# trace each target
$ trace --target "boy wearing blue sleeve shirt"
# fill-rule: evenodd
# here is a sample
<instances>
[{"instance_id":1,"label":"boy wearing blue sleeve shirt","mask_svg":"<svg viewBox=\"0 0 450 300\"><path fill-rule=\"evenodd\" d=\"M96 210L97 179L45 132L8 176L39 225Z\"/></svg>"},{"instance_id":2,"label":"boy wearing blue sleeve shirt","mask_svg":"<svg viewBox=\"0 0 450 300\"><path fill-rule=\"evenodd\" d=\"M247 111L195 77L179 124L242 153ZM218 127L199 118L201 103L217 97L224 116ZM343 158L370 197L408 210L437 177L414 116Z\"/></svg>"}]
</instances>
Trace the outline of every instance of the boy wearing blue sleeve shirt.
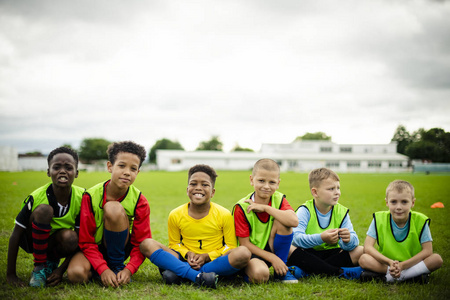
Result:
<instances>
[{"instance_id":1,"label":"boy wearing blue sleeve shirt","mask_svg":"<svg viewBox=\"0 0 450 300\"><path fill-rule=\"evenodd\" d=\"M342 277L348 279L359 279L362 269L356 266L359 258L363 252L363 248L359 244L359 240L349 217L347 208L338 203L341 194L338 174L327 168L319 168L310 172L309 181L311 192L314 198L306 202L296 210L299 224L294 230L294 236L288 262L295 277L300 278L312 274L319 274Z\"/></svg>"},{"instance_id":2,"label":"boy wearing blue sleeve shirt","mask_svg":"<svg viewBox=\"0 0 450 300\"><path fill-rule=\"evenodd\" d=\"M390 183L386 191L386 204L389 208L389 211L378 212L373 215L373 219L368 231L364 246L364 252L359 261L360 265L364 268L375 273L365 271L368 275L367 279L371 278L383 278L387 282L404 281L409 279L427 281L429 273L436 270L442 266L443 260L439 254L433 253L431 233L429 227L430 219L420 213L411 210L415 203L414 192L414 188L408 181L397 180ZM378 245L378 251L374 246L376 241Z\"/></svg>"}]
</instances>

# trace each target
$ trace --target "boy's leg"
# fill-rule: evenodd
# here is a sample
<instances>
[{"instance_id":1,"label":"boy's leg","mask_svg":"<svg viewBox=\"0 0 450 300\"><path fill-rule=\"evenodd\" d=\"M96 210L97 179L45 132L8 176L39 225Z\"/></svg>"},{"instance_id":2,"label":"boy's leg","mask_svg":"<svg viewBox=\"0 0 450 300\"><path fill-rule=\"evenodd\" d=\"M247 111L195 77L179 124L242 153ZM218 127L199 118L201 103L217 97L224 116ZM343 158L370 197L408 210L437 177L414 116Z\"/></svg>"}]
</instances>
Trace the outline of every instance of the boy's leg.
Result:
<instances>
[{"instance_id":1,"label":"boy's leg","mask_svg":"<svg viewBox=\"0 0 450 300\"><path fill-rule=\"evenodd\" d=\"M51 229L50 221L51 222L53 215L53 208L49 205L43 204L38 206L37 206L31 215L30 219L31 225L31 233L33 246L34 268L30 281L30 286L37 287L46 286L46 274L44 270L47 259L48 242Z\"/></svg>"},{"instance_id":2,"label":"boy's leg","mask_svg":"<svg viewBox=\"0 0 450 300\"><path fill-rule=\"evenodd\" d=\"M91 264L81 251L75 254L70 261L67 271L68 280L72 283L87 283L91 279L93 275L91 269Z\"/></svg>"},{"instance_id":3,"label":"boy's leg","mask_svg":"<svg viewBox=\"0 0 450 300\"><path fill-rule=\"evenodd\" d=\"M218 258L210 262L205 264L200 270L203 272L213 272L217 274L222 276L226 276L231 275L237 273L241 269L245 268L248 264L251 257L251 252L244 246L240 246L236 248L229 250L225 255Z\"/></svg>"},{"instance_id":4,"label":"boy's leg","mask_svg":"<svg viewBox=\"0 0 450 300\"><path fill-rule=\"evenodd\" d=\"M249 277L249 282L256 283L264 283L268 281L270 276L270 271L268 265L262 260L258 258L251 258L245 270L246 275Z\"/></svg>"},{"instance_id":5,"label":"boy's leg","mask_svg":"<svg viewBox=\"0 0 450 300\"><path fill-rule=\"evenodd\" d=\"M188 263L179 260L179 256L176 252L164 245L152 239L147 239L141 242L140 249L141 253L145 256L148 257L151 262L160 268L165 270L169 270L173 272L178 276L188 279L195 283L197 276L202 272L192 269Z\"/></svg>"},{"instance_id":6,"label":"boy's leg","mask_svg":"<svg viewBox=\"0 0 450 300\"><path fill-rule=\"evenodd\" d=\"M125 246L129 238L129 223L128 218L124 209L120 202L114 201L110 201L105 204L103 208L104 212L104 229L103 244L106 248L107 260L109 268L116 273L123 270L125 258Z\"/></svg>"},{"instance_id":7,"label":"boy's leg","mask_svg":"<svg viewBox=\"0 0 450 300\"><path fill-rule=\"evenodd\" d=\"M401 281L416 277L421 275L430 273L441 267L443 262L441 256L438 254L432 254L424 260L409 268L402 271L400 276L399 281Z\"/></svg>"},{"instance_id":8,"label":"boy's leg","mask_svg":"<svg viewBox=\"0 0 450 300\"><path fill-rule=\"evenodd\" d=\"M366 253L365 253L360 257L359 262L359 264L363 269L372 271L378 273L386 274L388 270L388 266L379 262L373 257L370 255Z\"/></svg>"}]
</instances>

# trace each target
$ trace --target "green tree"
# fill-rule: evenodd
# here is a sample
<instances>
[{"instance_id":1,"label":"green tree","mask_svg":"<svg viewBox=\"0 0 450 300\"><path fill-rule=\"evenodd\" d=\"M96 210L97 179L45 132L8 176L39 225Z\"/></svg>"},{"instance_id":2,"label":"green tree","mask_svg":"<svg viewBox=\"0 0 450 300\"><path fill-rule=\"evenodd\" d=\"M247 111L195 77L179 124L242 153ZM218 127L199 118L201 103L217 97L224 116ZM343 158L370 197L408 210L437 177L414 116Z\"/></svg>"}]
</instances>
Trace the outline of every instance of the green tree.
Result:
<instances>
[{"instance_id":1,"label":"green tree","mask_svg":"<svg viewBox=\"0 0 450 300\"><path fill-rule=\"evenodd\" d=\"M325 133L324 132L320 132L310 133L308 132L302 136L298 136L294 141L308 140L322 140L331 141L331 136L329 136Z\"/></svg>"},{"instance_id":2,"label":"green tree","mask_svg":"<svg viewBox=\"0 0 450 300\"><path fill-rule=\"evenodd\" d=\"M156 150L161 149L181 150L185 150L184 149L178 141L172 141L168 139L164 138L159 140L154 144L150 150L149 157L150 164L151 163L156 163L156 157L157 159Z\"/></svg>"},{"instance_id":3,"label":"green tree","mask_svg":"<svg viewBox=\"0 0 450 300\"><path fill-rule=\"evenodd\" d=\"M450 162L450 132L446 132L440 128L433 128L428 131L422 128L413 134L415 140L406 147L405 154L411 159L416 159L429 160L433 162Z\"/></svg>"},{"instance_id":4,"label":"green tree","mask_svg":"<svg viewBox=\"0 0 450 300\"><path fill-rule=\"evenodd\" d=\"M241 151L246 152L254 152L254 150L249 148L244 148L240 147L237 143L236 146L230 151L235 152Z\"/></svg>"},{"instance_id":5,"label":"green tree","mask_svg":"<svg viewBox=\"0 0 450 300\"><path fill-rule=\"evenodd\" d=\"M79 153L80 160L81 160L87 163L91 163L97 160L108 159L106 151L108 146L111 142L105 139L101 138L85 138L81 143Z\"/></svg>"},{"instance_id":6,"label":"green tree","mask_svg":"<svg viewBox=\"0 0 450 300\"><path fill-rule=\"evenodd\" d=\"M65 144L61 145L61 147L64 147L75 150L70 144Z\"/></svg>"},{"instance_id":7,"label":"green tree","mask_svg":"<svg viewBox=\"0 0 450 300\"><path fill-rule=\"evenodd\" d=\"M396 141L397 143L397 152L403 154L407 153L406 152L406 147L412 143L413 139L413 138L403 125L399 125L397 128L391 141Z\"/></svg>"},{"instance_id":8,"label":"green tree","mask_svg":"<svg viewBox=\"0 0 450 300\"><path fill-rule=\"evenodd\" d=\"M212 136L210 140L208 141L204 141L200 142L198 147L197 147L196 151L202 150L215 151L222 151L223 147L223 145L218 136Z\"/></svg>"}]
</instances>

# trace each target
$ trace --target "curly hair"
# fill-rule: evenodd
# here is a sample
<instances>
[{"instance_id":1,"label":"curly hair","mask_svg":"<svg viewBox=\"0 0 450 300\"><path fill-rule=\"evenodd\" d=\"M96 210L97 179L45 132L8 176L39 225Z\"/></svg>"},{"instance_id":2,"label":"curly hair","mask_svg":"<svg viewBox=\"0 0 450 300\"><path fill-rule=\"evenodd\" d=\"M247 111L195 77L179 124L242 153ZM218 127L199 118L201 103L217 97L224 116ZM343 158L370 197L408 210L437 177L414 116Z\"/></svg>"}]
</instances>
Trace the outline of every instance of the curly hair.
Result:
<instances>
[{"instance_id":1,"label":"curly hair","mask_svg":"<svg viewBox=\"0 0 450 300\"><path fill-rule=\"evenodd\" d=\"M212 184L213 188L214 187L216 179L218 176L213 168L207 165L202 164L198 164L190 168L188 172L188 183L190 179L190 178L193 174L198 172L202 172L206 173L210 177Z\"/></svg>"},{"instance_id":2,"label":"curly hair","mask_svg":"<svg viewBox=\"0 0 450 300\"><path fill-rule=\"evenodd\" d=\"M47 158L48 165L50 166L50 162L53 158L56 155L62 153L66 153L72 156L74 159L76 163L76 167L78 170L78 165L79 159L78 155L76 151L70 148L62 146L63 147L59 147L51 151Z\"/></svg>"},{"instance_id":3,"label":"curly hair","mask_svg":"<svg viewBox=\"0 0 450 300\"><path fill-rule=\"evenodd\" d=\"M109 145L107 149L108 159L112 164L114 164L117 157L118 153L122 152L131 153L136 155L139 157L140 161L139 167L141 167L146 158L146 151L144 147L134 142L130 141L123 141L121 142L114 142Z\"/></svg>"}]
</instances>

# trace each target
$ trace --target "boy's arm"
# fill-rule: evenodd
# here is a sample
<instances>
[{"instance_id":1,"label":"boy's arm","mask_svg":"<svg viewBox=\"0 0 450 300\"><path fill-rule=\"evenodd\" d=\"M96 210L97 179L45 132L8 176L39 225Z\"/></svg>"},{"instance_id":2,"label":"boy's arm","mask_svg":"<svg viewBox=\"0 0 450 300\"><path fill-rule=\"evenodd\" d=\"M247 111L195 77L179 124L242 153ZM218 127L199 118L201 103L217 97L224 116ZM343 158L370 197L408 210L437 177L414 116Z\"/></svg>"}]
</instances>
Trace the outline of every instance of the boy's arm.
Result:
<instances>
[{"instance_id":1,"label":"boy's arm","mask_svg":"<svg viewBox=\"0 0 450 300\"><path fill-rule=\"evenodd\" d=\"M214 250L208 253L209 256L211 260L213 260L223 255L231 249L232 249L237 247L237 243L235 231L234 220L231 214L229 212L227 215L223 215L223 230L224 246L216 250Z\"/></svg>"},{"instance_id":2,"label":"boy's arm","mask_svg":"<svg viewBox=\"0 0 450 300\"><path fill-rule=\"evenodd\" d=\"M140 244L143 240L147 238L151 238L150 219L150 209L149 204L146 198L141 194L141 196L136 207L135 213L135 217L133 223L131 238L132 249L130 253L130 259L128 263L125 268L131 272L131 275L135 273L146 258L141 252L139 248Z\"/></svg>"},{"instance_id":3,"label":"boy's arm","mask_svg":"<svg viewBox=\"0 0 450 300\"><path fill-rule=\"evenodd\" d=\"M98 248L98 246L95 241L96 225L93 211L92 210L91 199L89 194L84 194L82 201L80 215L79 245L81 250L92 266L96 272L100 275L106 270L109 269L106 262Z\"/></svg>"},{"instance_id":4,"label":"boy's arm","mask_svg":"<svg viewBox=\"0 0 450 300\"><path fill-rule=\"evenodd\" d=\"M244 201L250 204L247 208L248 213L252 211L256 213L257 212L265 212L273 217L283 225L287 227L296 227L298 224L298 220L296 215L294 211L290 209L288 210L280 210L268 205L256 203L249 199Z\"/></svg>"},{"instance_id":5,"label":"boy's arm","mask_svg":"<svg viewBox=\"0 0 450 300\"><path fill-rule=\"evenodd\" d=\"M26 283L21 280L21 279L17 277L16 270L16 265L18 252L19 248L19 244L21 237L25 232L25 229L21 227L16 224L11 235L9 242L7 260L7 282L10 284L20 286L25 286Z\"/></svg>"},{"instance_id":6,"label":"boy's arm","mask_svg":"<svg viewBox=\"0 0 450 300\"><path fill-rule=\"evenodd\" d=\"M293 233L294 235L292 244L297 247L303 248L305 249L320 245L323 243L320 234L306 234L306 229L310 218L310 214L307 208L302 206L298 209L297 213L297 217L299 222L298 226L293 229Z\"/></svg>"},{"instance_id":7,"label":"boy's arm","mask_svg":"<svg viewBox=\"0 0 450 300\"><path fill-rule=\"evenodd\" d=\"M395 261L385 256L378 251L374 246L376 242L376 239L368 235L367 235L365 240L364 247L364 253L368 254L378 261L380 263L389 266L391 266L393 263Z\"/></svg>"},{"instance_id":8,"label":"boy's arm","mask_svg":"<svg viewBox=\"0 0 450 300\"><path fill-rule=\"evenodd\" d=\"M422 261L426 258L433 254L432 242L430 241L422 244L422 250L414 256L407 260L399 263L400 272L402 270L403 270L407 269L413 266Z\"/></svg>"},{"instance_id":9,"label":"boy's arm","mask_svg":"<svg viewBox=\"0 0 450 300\"><path fill-rule=\"evenodd\" d=\"M170 248L178 252L184 258L186 258L186 255L189 251L189 249L182 244L181 237L180 229L178 225L177 224L177 219L172 212L169 214L168 223L168 230L169 244L169 248Z\"/></svg>"}]
</instances>

